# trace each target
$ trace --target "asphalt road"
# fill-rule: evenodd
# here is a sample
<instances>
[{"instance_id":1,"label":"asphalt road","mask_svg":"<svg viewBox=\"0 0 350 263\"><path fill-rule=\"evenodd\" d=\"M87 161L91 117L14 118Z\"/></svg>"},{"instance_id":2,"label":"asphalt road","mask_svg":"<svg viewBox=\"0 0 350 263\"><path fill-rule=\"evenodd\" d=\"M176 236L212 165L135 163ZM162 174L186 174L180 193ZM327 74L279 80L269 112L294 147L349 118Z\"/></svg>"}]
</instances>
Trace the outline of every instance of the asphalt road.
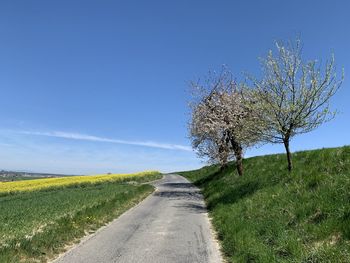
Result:
<instances>
[{"instance_id":1,"label":"asphalt road","mask_svg":"<svg viewBox=\"0 0 350 263\"><path fill-rule=\"evenodd\" d=\"M86 263L121 262L132 263L169 263L176 262L180 263L209 262L222 262L216 241L214 241L204 203L198 189L181 176L177 175L166 175L161 179L153 184L157 190L138 205L125 213L110 224L84 240L78 245L57 259L54 263L73 263L77 262Z\"/></svg>"}]
</instances>

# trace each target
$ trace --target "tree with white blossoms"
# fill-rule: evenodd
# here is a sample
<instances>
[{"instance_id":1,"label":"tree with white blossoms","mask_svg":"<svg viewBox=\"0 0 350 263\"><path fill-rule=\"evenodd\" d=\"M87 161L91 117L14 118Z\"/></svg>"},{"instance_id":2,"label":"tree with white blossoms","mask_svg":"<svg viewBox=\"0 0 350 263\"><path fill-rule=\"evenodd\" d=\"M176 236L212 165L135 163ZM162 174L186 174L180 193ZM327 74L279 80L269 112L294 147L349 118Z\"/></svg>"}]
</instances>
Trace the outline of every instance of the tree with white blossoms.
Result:
<instances>
[{"instance_id":1,"label":"tree with white blossoms","mask_svg":"<svg viewBox=\"0 0 350 263\"><path fill-rule=\"evenodd\" d=\"M215 96L211 94L206 97L204 97L202 101L196 105L192 107L192 116L191 121L189 126L190 132L190 137L192 141L192 144L198 155L202 158L208 157L209 163L219 163L222 169L227 166L228 161L232 159L231 148L226 135L226 131L221 126L217 126L217 113L216 115L218 105L214 105L211 99Z\"/></svg>"},{"instance_id":2,"label":"tree with white blossoms","mask_svg":"<svg viewBox=\"0 0 350 263\"><path fill-rule=\"evenodd\" d=\"M210 73L204 83L196 82L192 82L191 85L194 92L194 98L191 104L191 120L189 125L190 135L194 149L196 149L200 157L208 157L210 162L219 162L224 168L229 160L235 159L237 171L240 176L243 175L243 150L247 147L251 146L259 140L254 132L256 123L253 112L247 107L246 100L244 96L246 87L242 84L238 85L233 80L231 72L224 67L220 74Z\"/></svg>"},{"instance_id":3,"label":"tree with white blossoms","mask_svg":"<svg viewBox=\"0 0 350 263\"><path fill-rule=\"evenodd\" d=\"M286 45L280 42L276 42L276 53L270 50L266 58L262 59L263 77L260 81L255 78L251 78L256 89L257 99L256 105L261 113L261 117L267 125L268 128L260 131L262 139L268 142L275 143L283 143L287 154L288 170L292 171L292 158L290 150L290 142L291 138L298 134L310 132L325 122L330 120L334 117L336 112L330 110L329 100L337 91L342 83L344 75L342 74L341 79L337 78L335 65L334 56L322 66L317 60L305 61L302 58L302 48L300 40L290 41Z\"/></svg>"}]
</instances>

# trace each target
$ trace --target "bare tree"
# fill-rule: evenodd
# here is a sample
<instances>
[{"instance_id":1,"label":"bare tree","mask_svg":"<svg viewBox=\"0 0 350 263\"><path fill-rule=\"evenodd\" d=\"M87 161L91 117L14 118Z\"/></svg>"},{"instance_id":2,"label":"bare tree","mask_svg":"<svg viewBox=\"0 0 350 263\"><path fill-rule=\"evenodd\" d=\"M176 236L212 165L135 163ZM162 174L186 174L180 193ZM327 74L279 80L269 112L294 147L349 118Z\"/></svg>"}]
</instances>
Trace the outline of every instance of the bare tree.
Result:
<instances>
[{"instance_id":1,"label":"bare tree","mask_svg":"<svg viewBox=\"0 0 350 263\"><path fill-rule=\"evenodd\" d=\"M285 45L280 42L276 42L276 53L270 50L266 58L261 60L264 76L262 80L252 79L256 88L257 100L257 105L267 126L261 133L264 140L273 143L283 143L287 154L288 166L288 170L292 171L292 158L290 150L290 141L293 136L311 131L335 116L335 112L331 111L329 105L330 98L334 95L341 85L343 80L343 74L339 81L336 75L334 56L323 66L315 60L311 61L303 61L301 42L298 40L289 42Z\"/></svg>"},{"instance_id":2,"label":"bare tree","mask_svg":"<svg viewBox=\"0 0 350 263\"><path fill-rule=\"evenodd\" d=\"M231 72L224 67L220 74L209 74L204 84L198 83L192 83L192 88L196 90L193 102L191 107L192 111L191 121L189 127L193 146L201 157L206 156L212 161L217 161L224 167L230 159L234 158L236 162L237 171L240 176L243 175L243 150L259 140L252 131L256 122L254 122L253 114L245 104L244 94L245 86L236 84L233 80Z\"/></svg>"}]
</instances>

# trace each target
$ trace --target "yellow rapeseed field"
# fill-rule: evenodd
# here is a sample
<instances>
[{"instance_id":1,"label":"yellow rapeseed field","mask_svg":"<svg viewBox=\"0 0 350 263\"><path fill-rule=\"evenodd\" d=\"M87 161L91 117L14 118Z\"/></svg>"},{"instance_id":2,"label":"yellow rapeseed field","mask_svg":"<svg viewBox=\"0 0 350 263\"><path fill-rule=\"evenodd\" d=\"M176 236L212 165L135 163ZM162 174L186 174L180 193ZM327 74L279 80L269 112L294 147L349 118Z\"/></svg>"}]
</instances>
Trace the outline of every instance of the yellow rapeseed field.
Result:
<instances>
[{"instance_id":1,"label":"yellow rapeseed field","mask_svg":"<svg viewBox=\"0 0 350 263\"><path fill-rule=\"evenodd\" d=\"M160 173L156 171L146 171L138 173L130 174L103 174L99 175L79 176L71 176L54 178L50 178L27 180L10 182L6 182L0 183L0 194L7 194L17 192L21 192L39 190L50 188L62 187L83 184L96 184L104 182L110 182L121 181L145 176L150 175L155 175Z\"/></svg>"}]
</instances>

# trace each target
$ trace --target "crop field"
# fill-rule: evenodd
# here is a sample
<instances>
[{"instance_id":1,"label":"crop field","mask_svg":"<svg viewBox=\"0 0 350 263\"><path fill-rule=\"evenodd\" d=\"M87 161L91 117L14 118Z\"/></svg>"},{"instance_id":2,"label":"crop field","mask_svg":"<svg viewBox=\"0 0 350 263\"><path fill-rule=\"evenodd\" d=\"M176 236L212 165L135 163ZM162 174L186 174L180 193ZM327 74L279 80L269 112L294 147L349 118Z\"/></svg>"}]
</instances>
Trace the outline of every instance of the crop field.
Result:
<instances>
[{"instance_id":1,"label":"crop field","mask_svg":"<svg viewBox=\"0 0 350 263\"><path fill-rule=\"evenodd\" d=\"M73 177L42 179L28 181L4 183L0 184L5 190L0 198L0 262L44 262L55 257L59 253L63 252L67 246L72 245L85 235L92 232L117 217L122 213L139 202L153 191L153 186L141 183L161 178L160 172L146 172L131 175L103 175L80 177ZM16 191L11 190L6 184L16 186Z\"/></svg>"},{"instance_id":2,"label":"crop field","mask_svg":"<svg viewBox=\"0 0 350 263\"><path fill-rule=\"evenodd\" d=\"M93 184L97 184L107 182L138 180L159 174L159 172L153 171L147 171L143 172L131 174L104 174L100 175L80 176L74 176L54 178L37 179L31 180L27 180L12 182L0 182L0 195L4 195L19 192L39 190L43 190L53 188L66 187L80 185Z\"/></svg>"}]
</instances>

